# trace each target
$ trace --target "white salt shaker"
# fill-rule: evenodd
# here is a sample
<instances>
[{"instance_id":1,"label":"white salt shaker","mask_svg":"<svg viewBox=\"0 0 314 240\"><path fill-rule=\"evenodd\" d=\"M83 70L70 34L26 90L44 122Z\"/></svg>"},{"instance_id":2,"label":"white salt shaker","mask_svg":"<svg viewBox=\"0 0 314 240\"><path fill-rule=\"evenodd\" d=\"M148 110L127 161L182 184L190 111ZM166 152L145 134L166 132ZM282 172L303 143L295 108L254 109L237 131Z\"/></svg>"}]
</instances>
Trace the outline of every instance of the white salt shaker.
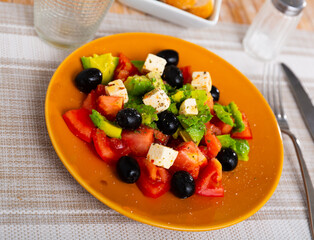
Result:
<instances>
[{"instance_id":1,"label":"white salt shaker","mask_svg":"<svg viewBox=\"0 0 314 240\"><path fill-rule=\"evenodd\" d=\"M243 45L245 50L248 54L263 60L270 60L275 58L278 54L284 42L288 36L296 27L301 17L301 13L306 5L306 0L267 0L264 4L248 30L243 40Z\"/></svg>"}]
</instances>

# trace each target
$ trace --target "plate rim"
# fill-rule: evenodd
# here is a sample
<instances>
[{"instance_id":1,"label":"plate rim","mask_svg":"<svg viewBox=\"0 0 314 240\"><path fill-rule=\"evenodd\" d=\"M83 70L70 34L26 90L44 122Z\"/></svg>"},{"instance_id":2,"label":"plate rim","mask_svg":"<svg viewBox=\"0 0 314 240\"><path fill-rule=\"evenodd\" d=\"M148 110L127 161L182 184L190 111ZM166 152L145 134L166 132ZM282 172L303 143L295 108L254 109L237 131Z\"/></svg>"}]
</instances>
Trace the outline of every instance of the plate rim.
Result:
<instances>
[{"instance_id":1,"label":"plate rim","mask_svg":"<svg viewBox=\"0 0 314 240\"><path fill-rule=\"evenodd\" d=\"M185 43L194 45L196 47L209 52L223 61L235 70L246 79L247 83L254 87L257 93L270 111L272 111L269 105L263 96L257 88L247 77L231 64L218 55L203 47L188 41L172 36L162 34L139 32L130 32L126 33L121 33L105 36L94 40L83 45L75 50L62 61L51 78L47 90L45 100L45 120L48 134L54 149L61 161L73 178L92 195L97 199L108 207L133 220L153 226L170 230L189 231L195 232L216 230L231 226L249 218L261 209L271 197L277 188L282 173L284 157L282 138L278 124L274 115L272 113L272 120L276 122L277 129L280 137L280 149L278 150L280 155L280 165L278 174L277 174L273 185L266 196L264 198L257 206L238 218L227 222L224 224L215 225L214 223L211 227L203 227L205 226L188 228L185 226L181 226L178 224L174 226L165 225L147 218L146 219L121 208L120 205L106 198L101 197L92 187L88 186L86 182L81 178L67 162L60 149L58 148L56 140L53 135L52 125L48 117L49 111L49 103L48 98L52 91L53 80L61 69L65 62L82 49L101 41L104 39L108 39L117 37L137 35L172 38L176 40L185 42Z\"/></svg>"}]
</instances>

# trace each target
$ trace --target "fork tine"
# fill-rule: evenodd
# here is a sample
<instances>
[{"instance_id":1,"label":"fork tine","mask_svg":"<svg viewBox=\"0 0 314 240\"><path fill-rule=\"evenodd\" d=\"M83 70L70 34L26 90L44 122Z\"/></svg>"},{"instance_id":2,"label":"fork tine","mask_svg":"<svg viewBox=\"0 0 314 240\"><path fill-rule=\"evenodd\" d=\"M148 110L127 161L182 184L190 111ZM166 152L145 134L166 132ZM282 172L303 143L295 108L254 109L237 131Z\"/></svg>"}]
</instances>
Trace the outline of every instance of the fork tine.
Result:
<instances>
[{"instance_id":1,"label":"fork tine","mask_svg":"<svg viewBox=\"0 0 314 240\"><path fill-rule=\"evenodd\" d=\"M273 73L272 77L273 87L272 85L273 101L273 110L276 117L280 117L279 113L278 104L277 97L278 99L278 94L275 93L281 90L280 89L278 83L279 78L278 77L278 68L277 64L273 64L273 69L272 73Z\"/></svg>"},{"instance_id":2,"label":"fork tine","mask_svg":"<svg viewBox=\"0 0 314 240\"><path fill-rule=\"evenodd\" d=\"M286 116L283 108L282 99L282 83L281 79L282 75L280 71L279 70L278 79L279 83L278 86L279 84L278 88L279 87L278 91L279 103L279 107L281 118L282 116L285 120L286 118Z\"/></svg>"}]
</instances>

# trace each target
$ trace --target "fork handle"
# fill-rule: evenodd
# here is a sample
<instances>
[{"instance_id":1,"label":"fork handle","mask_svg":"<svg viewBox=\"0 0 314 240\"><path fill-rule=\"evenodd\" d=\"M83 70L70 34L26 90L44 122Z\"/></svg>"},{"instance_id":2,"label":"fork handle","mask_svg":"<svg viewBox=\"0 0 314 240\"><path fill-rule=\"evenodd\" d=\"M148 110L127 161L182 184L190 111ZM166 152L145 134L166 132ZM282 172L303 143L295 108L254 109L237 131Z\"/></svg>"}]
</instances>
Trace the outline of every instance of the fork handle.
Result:
<instances>
[{"instance_id":1,"label":"fork handle","mask_svg":"<svg viewBox=\"0 0 314 240\"><path fill-rule=\"evenodd\" d=\"M299 140L295 137L295 135L288 130L281 129L282 132L286 134L292 139L297 155L301 171L305 189L308 207L309 212L309 216L311 232L314 239L314 225L313 227L314 219L314 212L313 214L314 206L314 190L309 173L301 151Z\"/></svg>"}]
</instances>

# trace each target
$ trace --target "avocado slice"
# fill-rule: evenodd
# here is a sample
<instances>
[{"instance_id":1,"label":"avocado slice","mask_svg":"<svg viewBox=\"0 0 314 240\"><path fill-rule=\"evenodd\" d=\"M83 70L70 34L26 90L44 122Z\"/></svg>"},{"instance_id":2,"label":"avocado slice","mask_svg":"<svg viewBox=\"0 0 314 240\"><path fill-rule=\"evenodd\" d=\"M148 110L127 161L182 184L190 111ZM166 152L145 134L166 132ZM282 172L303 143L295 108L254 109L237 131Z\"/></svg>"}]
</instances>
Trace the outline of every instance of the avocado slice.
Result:
<instances>
[{"instance_id":1,"label":"avocado slice","mask_svg":"<svg viewBox=\"0 0 314 240\"><path fill-rule=\"evenodd\" d=\"M141 76L135 75L127 78L127 79L124 83L125 86L128 92L128 94L136 96L140 96L145 94L145 93L150 91L154 89L154 85L152 83L150 79L145 76Z\"/></svg>"},{"instance_id":2,"label":"avocado slice","mask_svg":"<svg viewBox=\"0 0 314 240\"><path fill-rule=\"evenodd\" d=\"M174 94L171 96L171 98L174 102L179 103L185 98L185 96L184 91L180 90L178 91Z\"/></svg>"},{"instance_id":3,"label":"avocado slice","mask_svg":"<svg viewBox=\"0 0 314 240\"><path fill-rule=\"evenodd\" d=\"M155 88L159 88L166 92L167 92L165 85L161 77L158 72L156 72L152 71L154 72L149 72L146 76L150 79L152 83Z\"/></svg>"},{"instance_id":4,"label":"avocado slice","mask_svg":"<svg viewBox=\"0 0 314 240\"><path fill-rule=\"evenodd\" d=\"M136 60L131 60L131 63L137 68L139 72L141 72L144 64L145 62L146 61Z\"/></svg>"},{"instance_id":5,"label":"avocado slice","mask_svg":"<svg viewBox=\"0 0 314 240\"><path fill-rule=\"evenodd\" d=\"M175 140L176 139L179 137L180 131L182 131L182 128L179 127L176 131L172 136Z\"/></svg>"},{"instance_id":6,"label":"avocado slice","mask_svg":"<svg viewBox=\"0 0 314 240\"><path fill-rule=\"evenodd\" d=\"M199 144L201 140L195 141L193 140L189 133L185 130L181 130L180 129L179 134L184 141L186 142L193 141L196 145L200 145Z\"/></svg>"},{"instance_id":7,"label":"avocado slice","mask_svg":"<svg viewBox=\"0 0 314 240\"><path fill-rule=\"evenodd\" d=\"M97 111L96 110L92 110L92 115L91 113L90 117L95 126L104 131L107 136L115 138L121 138L122 128L116 126L116 125L109 121Z\"/></svg>"},{"instance_id":8,"label":"avocado slice","mask_svg":"<svg viewBox=\"0 0 314 240\"><path fill-rule=\"evenodd\" d=\"M91 68L90 63L90 58L92 57L81 57L81 61L84 69L86 69Z\"/></svg>"},{"instance_id":9,"label":"avocado slice","mask_svg":"<svg viewBox=\"0 0 314 240\"><path fill-rule=\"evenodd\" d=\"M194 142L198 145L202 139L205 133L205 129L200 129L199 127L195 127L194 126L190 127L184 130L186 131L186 132L192 140Z\"/></svg>"},{"instance_id":10,"label":"avocado slice","mask_svg":"<svg viewBox=\"0 0 314 240\"><path fill-rule=\"evenodd\" d=\"M244 161L248 161L249 159L248 155L250 150L249 144L247 140L243 139L234 139L228 134L224 135L221 135L217 136L218 139L223 147L229 147L234 150L237 154L238 155L238 159Z\"/></svg>"},{"instance_id":11,"label":"avocado slice","mask_svg":"<svg viewBox=\"0 0 314 240\"><path fill-rule=\"evenodd\" d=\"M91 68L96 68L100 70L102 74L102 84L106 84L110 81L111 81L113 77L114 71L119 62L119 58L117 57L113 57L111 53L107 53L105 54L100 55L94 54L95 55L89 57L85 57L85 56L81 58L81 61L84 69Z\"/></svg>"}]
</instances>

